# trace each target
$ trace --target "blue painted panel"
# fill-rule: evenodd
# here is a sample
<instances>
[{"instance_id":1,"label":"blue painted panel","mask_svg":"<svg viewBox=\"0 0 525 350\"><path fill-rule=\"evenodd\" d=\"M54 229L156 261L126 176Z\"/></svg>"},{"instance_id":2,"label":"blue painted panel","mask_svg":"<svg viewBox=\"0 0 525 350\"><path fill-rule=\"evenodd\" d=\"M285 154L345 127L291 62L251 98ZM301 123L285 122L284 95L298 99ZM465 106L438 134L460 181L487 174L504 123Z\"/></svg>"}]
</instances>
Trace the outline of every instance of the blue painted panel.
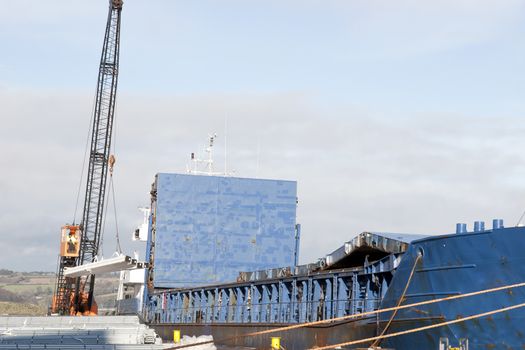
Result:
<instances>
[{"instance_id":1,"label":"blue painted panel","mask_svg":"<svg viewBox=\"0 0 525 350\"><path fill-rule=\"evenodd\" d=\"M168 174L162 173L157 175L156 184L157 189L155 249L154 262L154 287L167 288L202 285L235 281L240 271L250 271L294 265L294 257L297 248L295 239L297 183L293 181L268 180L212 176L200 176L184 174Z\"/></svg>"}]
</instances>

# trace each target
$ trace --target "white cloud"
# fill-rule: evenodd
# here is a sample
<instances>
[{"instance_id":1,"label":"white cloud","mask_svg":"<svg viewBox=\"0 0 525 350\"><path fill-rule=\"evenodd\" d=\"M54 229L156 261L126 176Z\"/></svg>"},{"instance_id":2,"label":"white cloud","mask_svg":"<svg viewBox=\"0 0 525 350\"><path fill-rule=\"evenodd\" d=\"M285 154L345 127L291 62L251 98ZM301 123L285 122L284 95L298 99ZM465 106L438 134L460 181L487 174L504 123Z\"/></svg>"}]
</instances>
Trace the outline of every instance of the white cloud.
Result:
<instances>
[{"instance_id":1,"label":"white cloud","mask_svg":"<svg viewBox=\"0 0 525 350\"><path fill-rule=\"evenodd\" d=\"M307 262L327 253L360 231L371 230L442 233L453 231L455 222L504 217L514 223L524 206L522 178L525 168L519 164L522 157L524 122L518 119L484 118L433 114L413 116L405 119L387 119L363 113L362 109L342 108L336 113L323 109L311 95L303 93L283 93L274 95L146 96L120 95L117 125L117 164L115 177L121 238L125 242L142 217L136 207L149 203L149 187L156 173L162 171L183 171L190 153L203 148L208 132L218 132L217 162L222 163L224 117L228 115L228 134L229 164L242 176L294 179L299 183L299 222L303 223L302 261ZM9 248L0 258L0 266L32 270L42 268L54 270L59 226L71 220L79 177L91 101L90 95L63 91L0 91L0 103L3 107L3 126L0 132L0 168L0 221L2 229L0 244ZM105 244L106 254L111 254L114 244L113 220L109 218ZM18 253L23 246L24 252L41 251L37 256L20 258ZM128 242L124 247L133 249Z\"/></svg>"},{"instance_id":2,"label":"white cloud","mask_svg":"<svg viewBox=\"0 0 525 350\"><path fill-rule=\"evenodd\" d=\"M210 131L219 133L217 161L222 164L223 128L227 116L229 164L240 175L299 180L299 221L303 224L302 259L305 263L325 254L362 230L379 230L440 233L452 231L455 222L502 217L515 221L525 205L522 158L524 122L520 118L442 113L425 107L421 113L390 119L389 106L374 107L381 89L371 88L369 105L347 106L340 102L315 103L317 95L310 90L285 92L280 84L318 74L323 75L325 67L337 61L333 68L334 86L356 77L359 66L350 75L338 75L352 63L348 58L394 60L463 48L516 35L515 27L523 20L524 2L516 0L368 1L262 1L256 4L271 7L267 21L247 12L244 18L233 10L246 1L232 1L232 10L225 9L221 17L198 10L190 20L177 11L177 22L172 11L186 8L169 2L169 11L158 11L162 3L126 3L126 40L129 66L125 76L161 91L165 88L164 95L132 94L121 88L116 126L117 167L115 176L121 236L125 241L142 216L136 207L149 203L149 187L157 171L183 171L190 153L201 150ZM0 134L0 243L6 253L0 256L0 268L55 270L59 226L72 220L93 92L14 87L22 74L30 82L36 77L48 84L46 69L55 70L54 77L74 75L74 81L90 81L81 63L88 51L97 57L107 6L93 1L40 0L20 1L0 0L0 32L11 40L14 57L0 65L0 104L2 111ZM187 91L180 66L195 70L185 78L210 90L224 91L228 81L215 82L223 77L214 74L230 63L231 81L240 81L239 86L258 86L266 81L253 73L268 71L273 94L223 93L177 95L170 84L178 84L177 91ZM252 17L261 21L261 27L251 24L241 33L227 20L240 17L249 22ZM114 229L110 218L105 245L107 254L114 248ZM297 68L299 75L277 77L279 66L287 73ZM45 64L35 47L39 45L48 49ZM63 60L75 67L49 67ZM230 40L215 41L214 30ZM336 86L322 94L341 93ZM365 72L374 71L374 65L362 67ZM174 65L171 59L183 56L182 61ZM223 61L209 53L220 51ZM9 83L2 73L12 73ZM343 55L343 62L331 59ZM297 83L307 87L308 80ZM356 91L362 82L357 78Z\"/></svg>"}]
</instances>

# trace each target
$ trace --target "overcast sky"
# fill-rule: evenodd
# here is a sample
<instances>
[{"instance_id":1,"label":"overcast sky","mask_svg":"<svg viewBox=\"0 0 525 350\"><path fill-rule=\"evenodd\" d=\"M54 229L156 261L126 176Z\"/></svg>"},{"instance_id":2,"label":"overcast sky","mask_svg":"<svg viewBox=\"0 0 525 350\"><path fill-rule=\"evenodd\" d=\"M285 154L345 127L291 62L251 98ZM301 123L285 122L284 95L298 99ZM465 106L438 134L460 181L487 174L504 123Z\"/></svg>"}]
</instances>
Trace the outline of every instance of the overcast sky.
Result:
<instances>
[{"instance_id":1,"label":"overcast sky","mask_svg":"<svg viewBox=\"0 0 525 350\"><path fill-rule=\"evenodd\" d=\"M216 163L222 168L226 141L229 167L240 176L298 180L298 222L302 223L301 262L309 262L328 253L363 230L436 234L453 232L456 223L504 218L507 225L514 225L525 208L525 40L525 1L511 0L396 0L250 0L126 0L123 8L121 61L115 143L117 161L115 179L119 228L125 242L141 219L138 207L149 204L149 188L157 172L184 172L190 152L201 152L210 131L218 134ZM0 268L55 271L61 225L72 221L94 93L107 10L107 0L0 0L0 230ZM114 217L109 215L103 249L108 256L115 250ZM136 247L126 242L124 246L129 253Z\"/></svg>"}]
</instances>

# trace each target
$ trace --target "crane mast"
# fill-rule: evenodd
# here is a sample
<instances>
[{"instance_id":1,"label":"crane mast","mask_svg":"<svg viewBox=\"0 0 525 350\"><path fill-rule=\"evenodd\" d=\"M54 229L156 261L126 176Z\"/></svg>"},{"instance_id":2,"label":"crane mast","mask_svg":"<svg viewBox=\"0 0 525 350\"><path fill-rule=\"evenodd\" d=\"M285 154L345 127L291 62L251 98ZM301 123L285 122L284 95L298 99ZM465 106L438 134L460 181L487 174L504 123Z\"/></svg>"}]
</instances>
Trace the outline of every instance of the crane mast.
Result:
<instances>
[{"instance_id":1,"label":"crane mast","mask_svg":"<svg viewBox=\"0 0 525 350\"><path fill-rule=\"evenodd\" d=\"M64 226L62 230L62 244L52 309L53 313L68 314L86 313L81 308L81 303L84 303L84 309L92 310L95 276L91 275L84 280L77 278L69 278L64 276L64 267L71 267L93 262L98 255L103 221L105 197L109 164L119 67L120 35L121 12L123 0L109 0L109 10L98 76L95 107L92 122L91 140L82 219L79 226L71 225Z\"/></svg>"}]
</instances>

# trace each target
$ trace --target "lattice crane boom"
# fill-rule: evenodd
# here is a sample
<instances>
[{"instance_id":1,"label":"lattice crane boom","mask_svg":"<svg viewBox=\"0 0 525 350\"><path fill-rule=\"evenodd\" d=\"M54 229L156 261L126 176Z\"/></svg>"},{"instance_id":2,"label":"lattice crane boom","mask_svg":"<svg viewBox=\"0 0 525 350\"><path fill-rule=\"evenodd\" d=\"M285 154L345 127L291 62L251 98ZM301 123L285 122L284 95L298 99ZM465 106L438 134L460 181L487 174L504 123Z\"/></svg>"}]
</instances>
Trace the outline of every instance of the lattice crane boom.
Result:
<instances>
[{"instance_id":1,"label":"lattice crane boom","mask_svg":"<svg viewBox=\"0 0 525 350\"><path fill-rule=\"evenodd\" d=\"M62 241L65 246L61 251L57 275L57 280L52 308L52 312L66 314L88 313L92 311L95 276L92 275L85 280L64 277L64 268L93 262L98 255L102 229L106 188L115 108L119 68L120 34L121 13L123 4L123 0L109 0L109 10L98 76L95 107L92 122L91 140L84 201L83 215L79 226L67 225L62 230ZM78 246L75 250L71 243L72 231L75 236L80 232L80 236L75 242ZM68 243L70 248L68 253Z\"/></svg>"}]
</instances>

